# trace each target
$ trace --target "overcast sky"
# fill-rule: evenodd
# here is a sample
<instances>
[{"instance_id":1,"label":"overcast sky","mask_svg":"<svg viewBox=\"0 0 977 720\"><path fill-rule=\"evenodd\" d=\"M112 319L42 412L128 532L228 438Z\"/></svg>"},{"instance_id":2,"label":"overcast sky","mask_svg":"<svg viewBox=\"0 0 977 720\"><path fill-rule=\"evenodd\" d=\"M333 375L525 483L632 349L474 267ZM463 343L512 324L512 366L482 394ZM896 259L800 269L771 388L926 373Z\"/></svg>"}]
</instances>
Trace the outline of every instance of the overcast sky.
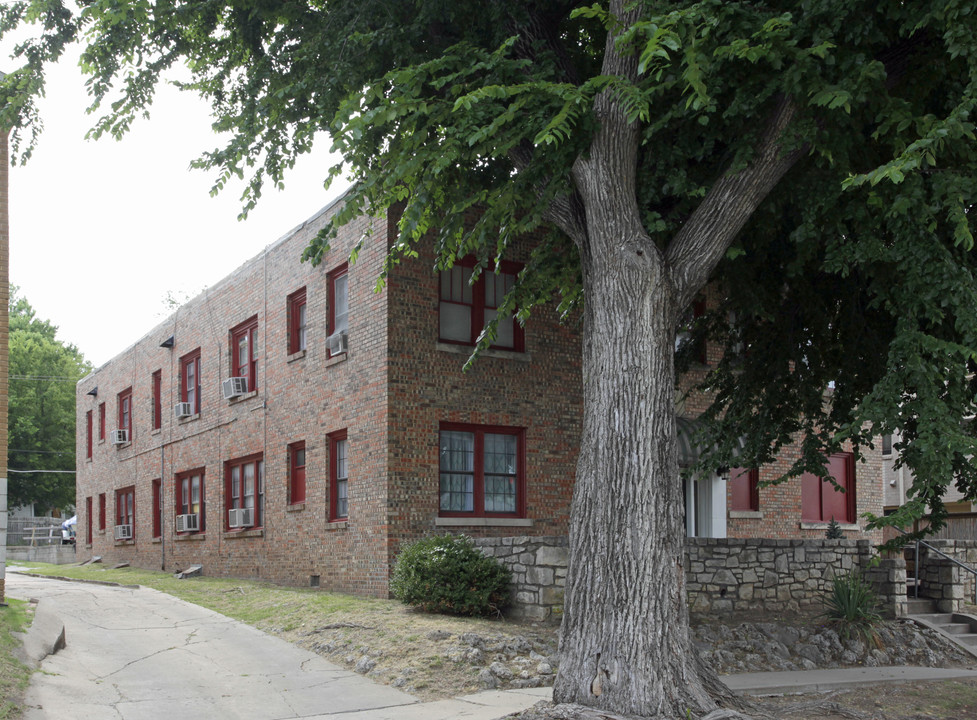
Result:
<instances>
[{"instance_id":1,"label":"overcast sky","mask_svg":"<svg viewBox=\"0 0 977 720\"><path fill-rule=\"evenodd\" d=\"M215 145L207 103L168 87L160 91L148 121L137 121L126 139L87 141L83 138L94 119L83 112L88 103L80 71L74 63L65 63L49 76L47 95L42 107L45 129L31 160L10 169L10 278L40 315L60 328L59 339L76 345L96 367L127 348L171 312L165 302L169 293L182 299L212 285L324 206L345 188L334 185L327 194L321 185L334 158L328 155L329 138L323 138L316 152L303 158L287 178L284 192L267 189L247 221L237 221L244 183L227 187L215 198L208 195L216 174L188 169L191 161Z\"/></svg>"}]
</instances>

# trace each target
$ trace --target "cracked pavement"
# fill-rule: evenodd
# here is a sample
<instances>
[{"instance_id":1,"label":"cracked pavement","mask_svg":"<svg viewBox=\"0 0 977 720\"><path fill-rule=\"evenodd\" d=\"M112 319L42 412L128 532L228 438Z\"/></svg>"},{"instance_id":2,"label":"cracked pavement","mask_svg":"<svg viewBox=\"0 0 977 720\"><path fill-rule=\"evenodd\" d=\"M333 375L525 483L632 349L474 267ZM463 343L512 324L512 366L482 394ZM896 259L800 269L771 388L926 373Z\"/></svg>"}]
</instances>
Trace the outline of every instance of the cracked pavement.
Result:
<instances>
[{"instance_id":1,"label":"cracked pavement","mask_svg":"<svg viewBox=\"0 0 977 720\"><path fill-rule=\"evenodd\" d=\"M219 719L278 720L301 718L314 720L492 720L526 708L550 696L550 688L483 692L459 698L421 704L415 697L337 666L315 654L232 619L149 588L110 586L27 576L7 568L6 594L21 599L38 599L64 623L66 647L41 661L40 671L34 674L24 699L24 720L67 718L75 720L208 720Z\"/></svg>"},{"instance_id":2,"label":"cracked pavement","mask_svg":"<svg viewBox=\"0 0 977 720\"><path fill-rule=\"evenodd\" d=\"M7 575L7 592L11 597L40 599L64 621L67 647L42 661L41 671L34 675L25 698L25 720L62 717L132 720L156 719L165 716L187 720L222 718L316 718L338 714L363 717L358 711L416 705L414 697L342 669L307 651L211 611L146 588L111 587L38 578L11 573Z\"/></svg>"}]
</instances>

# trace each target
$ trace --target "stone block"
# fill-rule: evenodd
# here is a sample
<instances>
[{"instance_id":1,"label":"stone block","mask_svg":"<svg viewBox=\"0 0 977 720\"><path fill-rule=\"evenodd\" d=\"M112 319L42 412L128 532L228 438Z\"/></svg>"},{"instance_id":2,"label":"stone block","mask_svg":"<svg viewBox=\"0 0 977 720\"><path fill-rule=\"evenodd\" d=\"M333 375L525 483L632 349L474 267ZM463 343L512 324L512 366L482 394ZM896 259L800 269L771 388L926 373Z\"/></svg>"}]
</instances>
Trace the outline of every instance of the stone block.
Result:
<instances>
[{"instance_id":1,"label":"stone block","mask_svg":"<svg viewBox=\"0 0 977 720\"><path fill-rule=\"evenodd\" d=\"M548 547L544 546L537 550L535 560L537 565L546 565L558 567L566 567L568 563L568 550L564 547Z\"/></svg>"},{"instance_id":2,"label":"stone block","mask_svg":"<svg viewBox=\"0 0 977 720\"><path fill-rule=\"evenodd\" d=\"M554 581L554 571L550 568L531 567L526 571L527 582L533 584L545 586L552 585Z\"/></svg>"},{"instance_id":3,"label":"stone block","mask_svg":"<svg viewBox=\"0 0 977 720\"><path fill-rule=\"evenodd\" d=\"M733 573L726 569L721 569L714 574L712 578L712 582L721 585L734 585L738 583Z\"/></svg>"},{"instance_id":4,"label":"stone block","mask_svg":"<svg viewBox=\"0 0 977 720\"><path fill-rule=\"evenodd\" d=\"M562 605L564 600L564 592L563 588L555 587L545 587L540 590L540 602L544 605L553 605L557 604Z\"/></svg>"}]
</instances>

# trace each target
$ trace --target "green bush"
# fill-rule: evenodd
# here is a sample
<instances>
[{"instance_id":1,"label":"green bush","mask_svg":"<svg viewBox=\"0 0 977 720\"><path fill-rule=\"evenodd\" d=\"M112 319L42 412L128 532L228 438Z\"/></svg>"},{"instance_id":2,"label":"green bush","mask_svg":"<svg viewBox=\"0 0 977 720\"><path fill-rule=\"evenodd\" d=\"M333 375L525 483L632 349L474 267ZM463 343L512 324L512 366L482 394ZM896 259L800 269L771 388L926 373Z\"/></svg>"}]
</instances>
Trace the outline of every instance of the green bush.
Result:
<instances>
[{"instance_id":1,"label":"green bush","mask_svg":"<svg viewBox=\"0 0 977 720\"><path fill-rule=\"evenodd\" d=\"M440 535L422 539L405 547L399 555L393 573L390 587L394 597L406 604L418 607L429 612L473 616L499 614L509 601L510 571L495 560L485 556L476 548L470 538L463 536Z\"/></svg>"},{"instance_id":2,"label":"green bush","mask_svg":"<svg viewBox=\"0 0 977 720\"><path fill-rule=\"evenodd\" d=\"M878 637L874 627L883 620L879 612L879 600L874 591L858 573L850 572L833 578L832 592L826 597L824 617L837 627L842 638L846 640L854 636L878 644Z\"/></svg>"}]
</instances>

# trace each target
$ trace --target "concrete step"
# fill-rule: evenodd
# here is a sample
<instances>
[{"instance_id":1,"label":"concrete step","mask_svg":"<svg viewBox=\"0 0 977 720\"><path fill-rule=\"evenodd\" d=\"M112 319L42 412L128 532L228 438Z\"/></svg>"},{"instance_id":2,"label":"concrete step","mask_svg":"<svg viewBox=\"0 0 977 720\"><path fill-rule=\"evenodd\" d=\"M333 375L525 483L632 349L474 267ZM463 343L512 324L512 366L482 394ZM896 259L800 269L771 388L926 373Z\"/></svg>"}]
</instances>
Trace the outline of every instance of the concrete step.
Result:
<instances>
[{"instance_id":1,"label":"concrete step","mask_svg":"<svg viewBox=\"0 0 977 720\"><path fill-rule=\"evenodd\" d=\"M933 600L926 598L919 598L909 597L908 602L908 615L919 615L932 614L935 610L935 604Z\"/></svg>"},{"instance_id":2,"label":"concrete step","mask_svg":"<svg viewBox=\"0 0 977 720\"><path fill-rule=\"evenodd\" d=\"M950 622L946 623L941 623L940 627L944 632L955 635L961 635L972 634L972 629L970 623L960 622Z\"/></svg>"},{"instance_id":3,"label":"concrete step","mask_svg":"<svg viewBox=\"0 0 977 720\"><path fill-rule=\"evenodd\" d=\"M931 613L911 614L907 618L920 625L934 630L971 654L977 657L977 617L961 613Z\"/></svg>"}]
</instances>

